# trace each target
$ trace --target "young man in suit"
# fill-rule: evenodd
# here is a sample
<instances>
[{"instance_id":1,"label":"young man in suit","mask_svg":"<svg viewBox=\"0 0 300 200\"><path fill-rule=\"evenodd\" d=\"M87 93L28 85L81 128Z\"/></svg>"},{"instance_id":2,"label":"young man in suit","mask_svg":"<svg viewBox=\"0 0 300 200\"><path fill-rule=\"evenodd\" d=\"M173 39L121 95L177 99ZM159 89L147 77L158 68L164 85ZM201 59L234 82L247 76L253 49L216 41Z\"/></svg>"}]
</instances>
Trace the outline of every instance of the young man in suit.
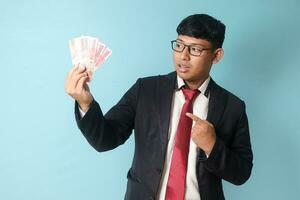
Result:
<instances>
[{"instance_id":1,"label":"young man in suit","mask_svg":"<svg viewBox=\"0 0 300 200\"><path fill-rule=\"evenodd\" d=\"M215 83L210 76L210 70L213 64L217 63L223 56L222 46L225 33L225 25L217 19L205 14L195 14L184 19L177 28L178 37L172 43L175 72L166 75L141 78L128 90L118 103L104 115L99 105L92 96L86 82L89 81L89 73L84 69L75 66L68 75L65 86L67 93L75 99L75 115L78 126L89 143L99 152L111 150L125 142L134 130L135 140L135 149L132 165L127 175L128 181L125 199L130 200L156 199L161 200L192 200L196 199L207 200L225 200L222 187L222 179L237 185L241 185L250 177L253 157L251 148L248 123L244 102Z\"/></svg>"}]
</instances>

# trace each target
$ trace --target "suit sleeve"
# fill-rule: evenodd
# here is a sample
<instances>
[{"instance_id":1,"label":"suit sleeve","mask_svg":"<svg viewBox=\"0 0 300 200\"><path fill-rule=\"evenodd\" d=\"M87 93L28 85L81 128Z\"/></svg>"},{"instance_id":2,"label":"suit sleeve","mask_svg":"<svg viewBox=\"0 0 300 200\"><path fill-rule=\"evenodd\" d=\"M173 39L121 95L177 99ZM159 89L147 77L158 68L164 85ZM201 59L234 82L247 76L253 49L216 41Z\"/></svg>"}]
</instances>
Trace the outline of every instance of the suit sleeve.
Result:
<instances>
[{"instance_id":1,"label":"suit sleeve","mask_svg":"<svg viewBox=\"0 0 300 200\"><path fill-rule=\"evenodd\" d=\"M247 181L250 176L252 168L252 161L253 157L250 140L249 131L248 121L245 109L245 105L243 101L243 108L235 130L232 142L228 145L225 144L224 141L217 137L216 141L211 153L208 158L201 156L201 161L204 165L206 169L215 175L236 185L240 185Z\"/></svg>"},{"instance_id":2,"label":"suit sleeve","mask_svg":"<svg viewBox=\"0 0 300 200\"><path fill-rule=\"evenodd\" d=\"M124 95L118 103L113 107L104 115L98 103L94 99L89 109L82 119L81 119L77 102L75 102L75 116L77 124L82 133L89 143L95 149L100 152L110 150L124 143L128 139L131 134L134 127L134 123L137 103L139 87L139 79Z\"/></svg>"}]
</instances>

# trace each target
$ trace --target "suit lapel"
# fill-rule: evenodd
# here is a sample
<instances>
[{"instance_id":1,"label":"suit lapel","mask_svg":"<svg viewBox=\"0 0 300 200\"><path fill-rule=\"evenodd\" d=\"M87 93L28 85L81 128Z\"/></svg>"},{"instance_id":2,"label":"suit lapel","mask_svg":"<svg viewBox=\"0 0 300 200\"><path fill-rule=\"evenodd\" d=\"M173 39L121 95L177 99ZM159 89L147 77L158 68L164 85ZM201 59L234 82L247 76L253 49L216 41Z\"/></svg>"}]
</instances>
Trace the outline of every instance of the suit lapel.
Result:
<instances>
[{"instance_id":1,"label":"suit lapel","mask_svg":"<svg viewBox=\"0 0 300 200\"><path fill-rule=\"evenodd\" d=\"M218 126L218 123L223 112L224 112L225 106L227 99L227 97L220 86L218 86L211 78L210 95L209 105L208 109L207 120L208 121L213 124L215 128Z\"/></svg>"},{"instance_id":2,"label":"suit lapel","mask_svg":"<svg viewBox=\"0 0 300 200\"><path fill-rule=\"evenodd\" d=\"M172 105L174 91L176 84L176 74L177 73L173 72L164 77L160 77L157 87L158 89L157 97L158 101L158 116L160 127L161 146L162 150L162 155L163 159L165 157L165 153L168 141L168 136L170 120Z\"/></svg>"}]
</instances>

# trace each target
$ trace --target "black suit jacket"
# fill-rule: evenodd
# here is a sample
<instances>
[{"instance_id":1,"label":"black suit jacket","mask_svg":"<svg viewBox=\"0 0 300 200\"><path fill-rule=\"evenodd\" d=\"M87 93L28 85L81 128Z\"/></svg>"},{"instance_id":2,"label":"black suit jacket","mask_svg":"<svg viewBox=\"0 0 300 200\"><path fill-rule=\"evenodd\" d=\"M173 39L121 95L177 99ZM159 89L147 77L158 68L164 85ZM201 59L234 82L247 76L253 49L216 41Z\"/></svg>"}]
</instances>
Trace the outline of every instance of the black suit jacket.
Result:
<instances>
[{"instance_id":1,"label":"black suit jacket","mask_svg":"<svg viewBox=\"0 0 300 200\"><path fill-rule=\"evenodd\" d=\"M97 102L93 101L89 110L83 118L80 117L77 103L75 103L75 114L78 126L89 143L99 152L110 150L124 143L129 137L134 129L135 149L132 165L127 175L128 180L125 200L138 200L155 199L159 187L162 174L168 141L168 134L172 101L177 82L176 73L173 72L167 75L150 77L138 79L136 83L128 90L118 103L112 107L104 116ZM248 123L244 102L229 92L219 86L211 79L210 88L210 96L207 120L214 125L217 137L215 145L208 159L202 149L198 149L197 156L197 163L195 167L201 198L201 200L225 200L222 187L222 179L237 185L243 184L249 177L251 173L253 157L250 142Z\"/></svg>"}]
</instances>

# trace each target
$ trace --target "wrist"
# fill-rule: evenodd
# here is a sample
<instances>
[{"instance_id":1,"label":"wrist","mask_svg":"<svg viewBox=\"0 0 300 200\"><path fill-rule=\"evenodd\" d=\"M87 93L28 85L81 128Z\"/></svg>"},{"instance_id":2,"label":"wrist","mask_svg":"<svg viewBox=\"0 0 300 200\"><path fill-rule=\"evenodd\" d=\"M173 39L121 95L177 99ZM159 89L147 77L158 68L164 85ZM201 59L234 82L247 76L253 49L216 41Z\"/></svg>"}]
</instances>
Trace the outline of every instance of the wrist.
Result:
<instances>
[{"instance_id":1,"label":"wrist","mask_svg":"<svg viewBox=\"0 0 300 200\"><path fill-rule=\"evenodd\" d=\"M89 107L89 105L81 105L79 104L80 109L85 113L88 111Z\"/></svg>"},{"instance_id":2,"label":"wrist","mask_svg":"<svg viewBox=\"0 0 300 200\"><path fill-rule=\"evenodd\" d=\"M78 100L78 104L81 110L86 113L90 107L91 104L93 100L92 98L90 101L86 102L82 103L84 102L79 102Z\"/></svg>"}]
</instances>

